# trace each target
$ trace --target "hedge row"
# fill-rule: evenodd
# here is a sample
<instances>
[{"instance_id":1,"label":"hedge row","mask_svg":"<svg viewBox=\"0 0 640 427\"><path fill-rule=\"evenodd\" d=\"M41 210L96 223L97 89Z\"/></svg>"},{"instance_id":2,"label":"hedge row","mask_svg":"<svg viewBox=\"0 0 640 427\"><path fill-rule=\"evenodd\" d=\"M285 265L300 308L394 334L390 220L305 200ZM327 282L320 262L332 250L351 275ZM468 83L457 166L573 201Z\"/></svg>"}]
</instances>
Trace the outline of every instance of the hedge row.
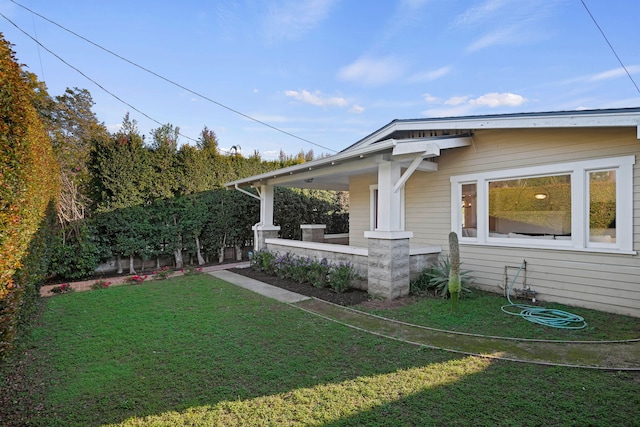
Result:
<instances>
[{"instance_id":1,"label":"hedge row","mask_svg":"<svg viewBox=\"0 0 640 427\"><path fill-rule=\"evenodd\" d=\"M52 214L59 188L59 173L58 166L49 137L32 103L33 93L22 70L16 61L10 44L0 37L0 116L0 311L0 358L11 348L21 322L26 321L37 300L39 284L46 270L47 224L47 210Z\"/></svg>"}]
</instances>

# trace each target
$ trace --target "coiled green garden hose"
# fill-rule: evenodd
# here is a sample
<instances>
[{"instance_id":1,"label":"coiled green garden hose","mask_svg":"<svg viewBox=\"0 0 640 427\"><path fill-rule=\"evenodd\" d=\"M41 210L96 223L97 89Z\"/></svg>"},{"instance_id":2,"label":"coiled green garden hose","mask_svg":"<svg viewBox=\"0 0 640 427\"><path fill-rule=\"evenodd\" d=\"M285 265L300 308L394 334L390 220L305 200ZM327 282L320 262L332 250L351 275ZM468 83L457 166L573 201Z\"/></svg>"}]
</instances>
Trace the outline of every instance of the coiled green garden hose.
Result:
<instances>
[{"instance_id":1,"label":"coiled green garden hose","mask_svg":"<svg viewBox=\"0 0 640 427\"><path fill-rule=\"evenodd\" d=\"M501 306L501 310L507 314L519 316L528 321L542 325L556 328L567 329L582 329L586 327L587 323L583 317L566 311L555 309L551 309L523 304L516 304L511 301L510 294L512 288L518 276L526 264L524 260L512 281L508 289L506 294L509 304ZM518 312L510 311L510 309L514 309L521 310Z\"/></svg>"}]
</instances>

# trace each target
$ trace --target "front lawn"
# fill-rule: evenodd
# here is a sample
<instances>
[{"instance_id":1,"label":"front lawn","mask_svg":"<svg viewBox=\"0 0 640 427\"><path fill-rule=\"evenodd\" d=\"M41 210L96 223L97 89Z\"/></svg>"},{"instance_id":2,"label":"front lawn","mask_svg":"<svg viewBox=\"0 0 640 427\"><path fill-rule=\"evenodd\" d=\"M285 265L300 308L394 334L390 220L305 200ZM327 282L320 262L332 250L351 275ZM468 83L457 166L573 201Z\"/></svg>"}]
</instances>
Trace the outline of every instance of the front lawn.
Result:
<instances>
[{"instance_id":1,"label":"front lawn","mask_svg":"<svg viewBox=\"0 0 640 427\"><path fill-rule=\"evenodd\" d=\"M434 328L468 333L506 337L537 339L583 341L590 340L621 340L636 339L640 337L640 320L631 316L617 315L583 308L548 302L539 302L536 307L565 311L583 317L588 325L582 329L563 329L540 325L526 320L522 317L504 313L500 307L509 304L505 296L474 289L472 293L466 294L460 300L456 311L452 314L450 300L437 297L413 297L410 304L385 310L384 304L377 304L373 301L355 308L385 317ZM516 303L531 305L530 301L512 301ZM510 308L511 312L520 313L520 309ZM577 326L582 324L578 322L569 326Z\"/></svg>"},{"instance_id":2,"label":"front lawn","mask_svg":"<svg viewBox=\"0 0 640 427\"><path fill-rule=\"evenodd\" d=\"M48 299L39 326L25 345L23 357L4 369L1 394L11 393L11 405L0 408L3 425L64 426L206 426L323 425L337 426L482 425L491 426L640 425L640 376L636 374L537 366L466 357L425 349L358 332L202 274L161 281L58 296Z\"/></svg>"}]
</instances>

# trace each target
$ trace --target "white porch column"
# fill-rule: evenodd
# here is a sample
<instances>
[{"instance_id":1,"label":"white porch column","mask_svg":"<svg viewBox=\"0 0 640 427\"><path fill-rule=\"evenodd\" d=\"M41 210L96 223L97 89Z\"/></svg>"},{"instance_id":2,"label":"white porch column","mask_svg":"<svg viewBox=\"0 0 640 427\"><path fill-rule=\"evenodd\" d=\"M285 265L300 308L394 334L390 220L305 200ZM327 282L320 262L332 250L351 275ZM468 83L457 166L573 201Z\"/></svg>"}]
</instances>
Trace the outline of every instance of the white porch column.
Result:
<instances>
[{"instance_id":1,"label":"white porch column","mask_svg":"<svg viewBox=\"0 0 640 427\"><path fill-rule=\"evenodd\" d=\"M402 199L400 190L393 192L394 184L401 178L401 168L399 163L386 160L381 160L378 165L378 212L377 231L402 231L401 208Z\"/></svg>"},{"instance_id":2,"label":"white porch column","mask_svg":"<svg viewBox=\"0 0 640 427\"><path fill-rule=\"evenodd\" d=\"M413 233L402 230L401 206L402 202L400 189L393 191L395 184L401 179L401 166L396 162L383 159L378 163L378 211L377 226L375 230L365 232L365 236L368 240L368 293L390 299L407 295L409 291L410 275L410 247L409 243Z\"/></svg>"},{"instance_id":3,"label":"white porch column","mask_svg":"<svg viewBox=\"0 0 640 427\"><path fill-rule=\"evenodd\" d=\"M274 186L264 184L260 186L260 222L256 224L251 228L254 230L254 250L266 249L266 238L277 238L280 227L273 224L274 196Z\"/></svg>"}]
</instances>

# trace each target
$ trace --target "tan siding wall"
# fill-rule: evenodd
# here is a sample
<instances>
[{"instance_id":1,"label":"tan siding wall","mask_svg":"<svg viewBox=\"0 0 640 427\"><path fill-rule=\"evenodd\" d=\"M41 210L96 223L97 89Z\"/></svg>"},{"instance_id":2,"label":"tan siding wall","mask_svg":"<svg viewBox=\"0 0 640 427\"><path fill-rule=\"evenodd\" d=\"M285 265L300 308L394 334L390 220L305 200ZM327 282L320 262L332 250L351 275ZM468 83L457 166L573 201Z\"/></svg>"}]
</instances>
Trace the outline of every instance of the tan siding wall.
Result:
<instances>
[{"instance_id":1,"label":"tan siding wall","mask_svg":"<svg viewBox=\"0 0 640 427\"><path fill-rule=\"evenodd\" d=\"M364 238L364 232L370 230L370 185L377 183L377 179L376 175L367 174L353 177L350 180L350 187L349 191L350 197L349 228L349 245L359 247L368 247L367 239Z\"/></svg>"},{"instance_id":2,"label":"tan siding wall","mask_svg":"<svg viewBox=\"0 0 640 427\"><path fill-rule=\"evenodd\" d=\"M481 172L634 154L636 158L634 173L634 250L640 251L640 147L635 128L623 129L553 130L548 129L530 130L482 130L475 133L472 147L444 150L438 161L439 171L434 173L415 172L405 186L405 209L406 230L415 232L411 246L440 245L446 250L448 243L448 233L451 229L450 200L450 176ZM481 287L499 292L504 282L504 265L519 266L524 258L528 262L527 281L542 301L554 301L640 317L640 256L566 251L461 245L463 268L473 270ZM357 191L354 180L351 192ZM357 204L352 200L352 209Z\"/></svg>"}]
</instances>

